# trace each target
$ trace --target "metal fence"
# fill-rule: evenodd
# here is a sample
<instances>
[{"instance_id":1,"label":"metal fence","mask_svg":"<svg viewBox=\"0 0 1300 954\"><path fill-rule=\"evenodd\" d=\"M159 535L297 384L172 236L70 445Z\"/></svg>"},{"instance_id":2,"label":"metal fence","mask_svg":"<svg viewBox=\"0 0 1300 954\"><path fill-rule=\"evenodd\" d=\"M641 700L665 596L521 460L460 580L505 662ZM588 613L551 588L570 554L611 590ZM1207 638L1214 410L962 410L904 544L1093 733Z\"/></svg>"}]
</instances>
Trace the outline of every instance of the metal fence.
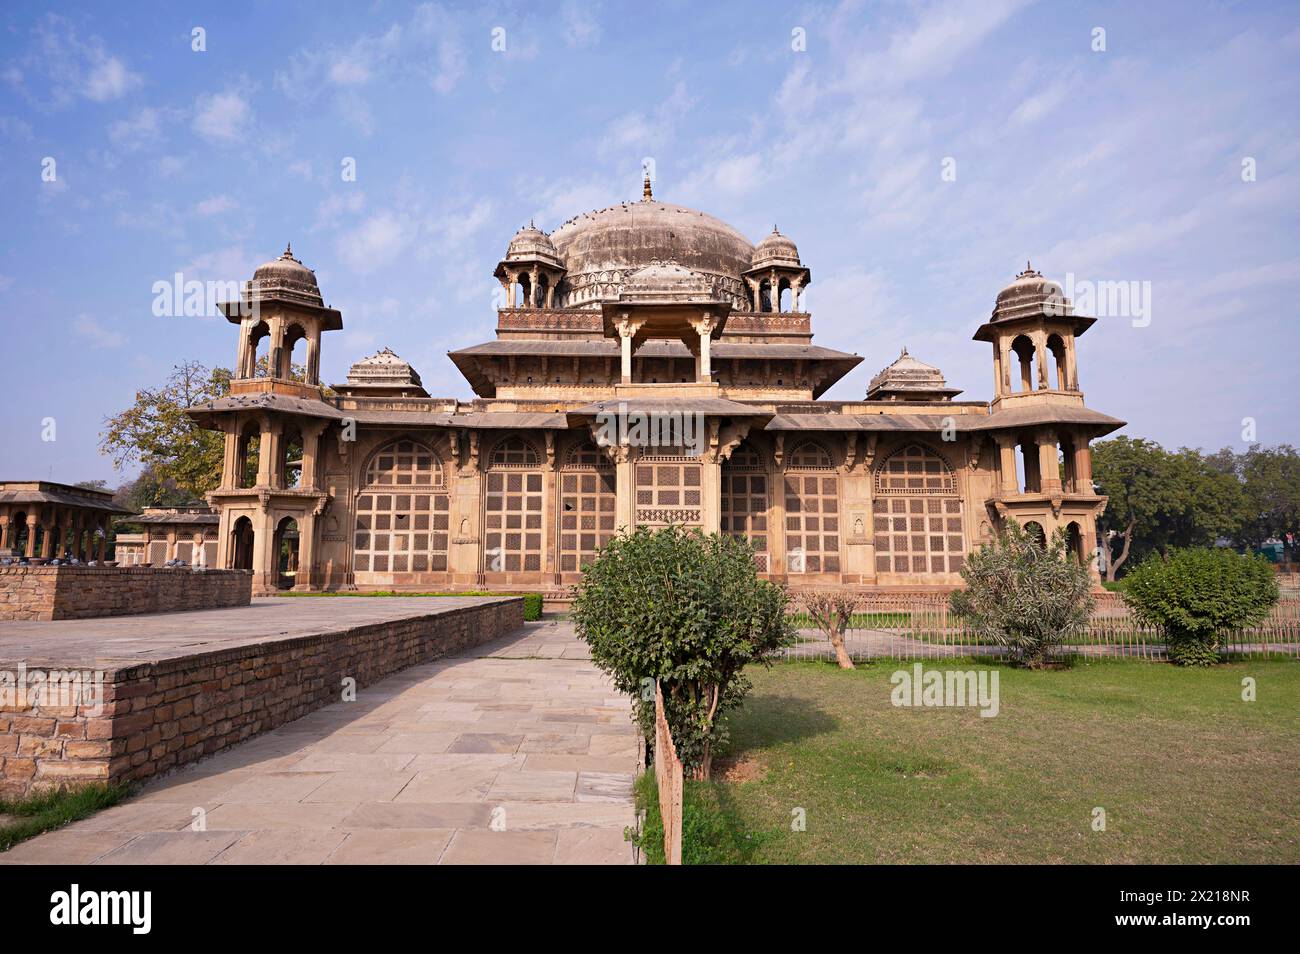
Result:
<instances>
[{"instance_id":1,"label":"metal fence","mask_svg":"<svg viewBox=\"0 0 1300 954\"><path fill-rule=\"evenodd\" d=\"M908 594L864 594L845 638L846 648L854 659L889 658L912 660L972 656L1006 657L1008 651L974 632L949 610L947 593ZM1080 633L1055 648L1056 656L1118 657L1165 660L1164 635L1157 629L1140 625L1116 593L1100 594L1086 633ZM1300 594L1285 593L1262 624L1226 635L1220 653L1233 658L1258 658L1277 655L1300 659ZM784 651L787 659L836 659L829 642L810 620L796 613L800 642Z\"/></svg>"}]
</instances>

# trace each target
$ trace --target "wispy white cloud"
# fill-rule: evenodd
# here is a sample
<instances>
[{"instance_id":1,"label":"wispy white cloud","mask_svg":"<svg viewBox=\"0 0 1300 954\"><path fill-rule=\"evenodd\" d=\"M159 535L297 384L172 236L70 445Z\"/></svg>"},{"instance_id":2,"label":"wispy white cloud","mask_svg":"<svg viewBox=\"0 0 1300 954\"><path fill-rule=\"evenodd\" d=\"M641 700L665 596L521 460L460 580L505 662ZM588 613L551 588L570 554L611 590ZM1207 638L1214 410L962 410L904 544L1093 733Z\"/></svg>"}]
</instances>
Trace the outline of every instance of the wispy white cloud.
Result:
<instances>
[{"instance_id":1,"label":"wispy white cloud","mask_svg":"<svg viewBox=\"0 0 1300 954\"><path fill-rule=\"evenodd\" d=\"M210 216L223 214L232 210L236 207L237 203L228 196L223 194L207 198L196 204L195 211L202 216Z\"/></svg>"},{"instance_id":2,"label":"wispy white cloud","mask_svg":"<svg viewBox=\"0 0 1300 954\"><path fill-rule=\"evenodd\" d=\"M122 57L109 51L99 36L85 34L73 19L49 12L32 29L32 41L26 50L7 65L1 77L38 108L46 110L67 108L80 99L103 103L121 98L142 85L142 77L130 68Z\"/></svg>"},{"instance_id":3,"label":"wispy white cloud","mask_svg":"<svg viewBox=\"0 0 1300 954\"><path fill-rule=\"evenodd\" d=\"M359 35L342 44L329 43L299 51L274 76L274 88L297 103L313 103L324 93L330 94L343 118L367 137L374 129L373 109L364 92L375 80L382 79L389 96L399 81L414 78L443 95L455 89L466 72L467 59L460 20L439 4L426 2L416 7L404 21L394 22L380 32Z\"/></svg>"},{"instance_id":4,"label":"wispy white cloud","mask_svg":"<svg viewBox=\"0 0 1300 954\"><path fill-rule=\"evenodd\" d=\"M336 253L340 260L354 270L363 274L389 267L406 251L416 234L415 225L407 218L391 211L383 211L367 218L339 237L336 243Z\"/></svg>"},{"instance_id":5,"label":"wispy white cloud","mask_svg":"<svg viewBox=\"0 0 1300 954\"><path fill-rule=\"evenodd\" d=\"M125 337L122 333L107 326L103 321L88 314L81 314L76 317L73 324L73 329L78 337L97 348L110 349L119 347L125 342Z\"/></svg>"},{"instance_id":6,"label":"wispy white cloud","mask_svg":"<svg viewBox=\"0 0 1300 954\"><path fill-rule=\"evenodd\" d=\"M239 89L232 88L216 93L200 95L195 103L192 124L194 132L208 141L223 144L232 144L243 140L249 132L253 119L253 110L247 93Z\"/></svg>"}]
</instances>

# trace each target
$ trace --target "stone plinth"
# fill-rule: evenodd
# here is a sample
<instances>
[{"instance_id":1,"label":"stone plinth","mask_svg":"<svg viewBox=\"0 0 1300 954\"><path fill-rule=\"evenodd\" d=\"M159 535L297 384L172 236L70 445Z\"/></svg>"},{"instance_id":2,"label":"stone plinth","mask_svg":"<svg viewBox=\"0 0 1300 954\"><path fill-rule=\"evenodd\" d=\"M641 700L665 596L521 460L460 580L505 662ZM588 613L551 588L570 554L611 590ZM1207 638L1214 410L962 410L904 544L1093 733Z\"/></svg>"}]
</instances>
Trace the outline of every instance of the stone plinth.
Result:
<instances>
[{"instance_id":1,"label":"stone plinth","mask_svg":"<svg viewBox=\"0 0 1300 954\"><path fill-rule=\"evenodd\" d=\"M0 566L0 620L63 620L202 609L248 605L251 598L252 572L241 570L194 570L187 568L55 566Z\"/></svg>"},{"instance_id":2,"label":"stone plinth","mask_svg":"<svg viewBox=\"0 0 1300 954\"><path fill-rule=\"evenodd\" d=\"M132 620L0 624L0 796L14 797L55 786L100 781L137 781L197 760L345 698L345 690L362 688L398 671L493 639L523 626L522 598L369 599L365 598L270 599L243 607ZM74 674L81 674L81 694L16 695L17 674L30 686L46 678L72 686Z\"/></svg>"}]
</instances>

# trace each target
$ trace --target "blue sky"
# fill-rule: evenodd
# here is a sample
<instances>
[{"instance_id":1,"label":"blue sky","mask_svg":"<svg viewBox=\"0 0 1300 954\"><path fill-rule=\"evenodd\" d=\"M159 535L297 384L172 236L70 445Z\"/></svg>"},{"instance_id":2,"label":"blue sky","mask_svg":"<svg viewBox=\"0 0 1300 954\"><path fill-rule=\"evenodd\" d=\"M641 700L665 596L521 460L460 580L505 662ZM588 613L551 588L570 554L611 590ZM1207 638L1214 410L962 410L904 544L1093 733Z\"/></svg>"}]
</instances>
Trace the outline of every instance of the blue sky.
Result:
<instances>
[{"instance_id":1,"label":"blue sky","mask_svg":"<svg viewBox=\"0 0 1300 954\"><path fill-rule=\"evenodd\" d=\"M291 3L7 5L0 15L0 187L8 222L0 237L0 316L6 372L0 402L0 478L123 479L95 449L102 420L185 358L231 365L236 329L216 317L154 317L153 284L181 271L187 280L241 281L290 241L346 324L323 342L322 375L337 382L358 357L387 345L415 364L432 394L470 397L445 351L493 337L493 268L513 232L531 218L548 231L578 212L639 196L642 159L655 159L656 197L714 213L756 241L775 224L796 241L814 279L807 296L818 344L865 355L862 366L826 396L854 400L903 344L975 399L992 391L990 348L969 338L1025 259L1059 281L1150 283L1150 320L1104 316L1080 342L1079 375L1090 405L1131 422L1125 432L1175 446L1243 446L1242 419L1253 418L1260 442L1300 442L1294 399L1300 283L1300 10L1295 3L1039 3L993 0L964 3L569 3L508 4ZM41 440L45 417L56 419L57 440ZM206 52L192 50L194 27L205 30ZM346 157L356 159L356 181L340 175Z\"/></svg>"}]
</instances>

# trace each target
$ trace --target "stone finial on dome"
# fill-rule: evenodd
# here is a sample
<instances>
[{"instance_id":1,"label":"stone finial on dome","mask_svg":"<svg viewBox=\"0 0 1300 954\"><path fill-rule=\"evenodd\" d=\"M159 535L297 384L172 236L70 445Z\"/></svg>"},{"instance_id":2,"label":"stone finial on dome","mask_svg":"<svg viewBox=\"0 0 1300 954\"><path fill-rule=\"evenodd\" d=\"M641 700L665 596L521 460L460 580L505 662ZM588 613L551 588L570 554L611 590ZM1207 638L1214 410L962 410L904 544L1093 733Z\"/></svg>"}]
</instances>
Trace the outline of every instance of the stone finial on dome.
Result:
<instances>
[{"instance_id":1,"label":"stone finial on dome","mask_svg":"<svg viewBox=\"0 0 1300 954\"><path fill-rule=\"evenodd\" d=\"M648 171L644 173L642 202L648 202L653 200L653 196L651 179Z\"/></svg>"}]
</instances>

